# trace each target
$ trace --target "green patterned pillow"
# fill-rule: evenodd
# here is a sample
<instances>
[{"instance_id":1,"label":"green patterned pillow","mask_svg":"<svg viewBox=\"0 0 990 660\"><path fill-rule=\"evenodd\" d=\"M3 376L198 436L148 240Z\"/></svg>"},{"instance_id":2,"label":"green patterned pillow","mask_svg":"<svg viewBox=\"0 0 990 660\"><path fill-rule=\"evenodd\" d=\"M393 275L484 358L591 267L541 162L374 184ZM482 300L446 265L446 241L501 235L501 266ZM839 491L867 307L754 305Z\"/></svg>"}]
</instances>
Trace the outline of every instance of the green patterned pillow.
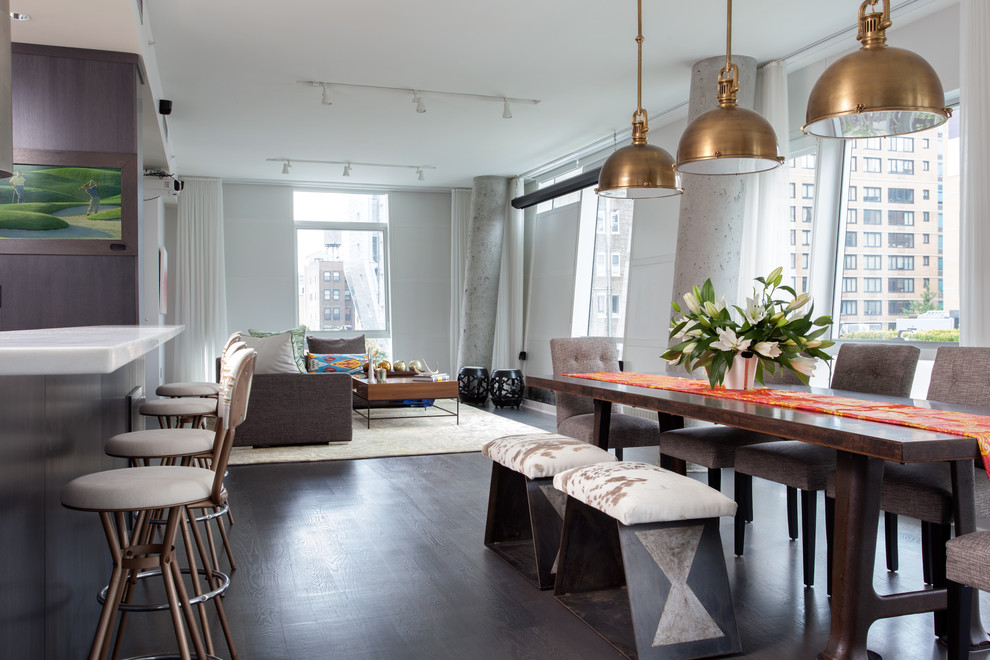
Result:
<instances>
[{"instance_id":1,"label":"green patterned pillow","mask_svg":"<svg viewBox=\"0 0 990 660\"><path fill-rule=\"evenodd\" d=\"M262 338L281 334L288 332L292 344L294 362L301 373L307 373L306 362L306 354L307 350L306 339L307 326L301 325L296 328L280 332L270 332L254 330L247 330L250 336Z\"/></svg>"}]
</instances>

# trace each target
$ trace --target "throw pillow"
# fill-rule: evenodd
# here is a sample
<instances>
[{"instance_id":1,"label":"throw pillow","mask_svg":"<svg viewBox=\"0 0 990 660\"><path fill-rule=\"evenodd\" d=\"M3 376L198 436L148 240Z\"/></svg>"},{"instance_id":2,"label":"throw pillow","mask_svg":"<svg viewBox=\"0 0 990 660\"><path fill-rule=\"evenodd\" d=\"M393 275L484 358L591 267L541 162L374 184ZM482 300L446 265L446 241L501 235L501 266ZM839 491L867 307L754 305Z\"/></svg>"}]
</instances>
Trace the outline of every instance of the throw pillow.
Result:
<instances>
[{"instance_id":1,"label":"throw pillow","mask_svg":"<svg viewBox=\"0 0 990 660\"><path fill-rule=\"evenodd\" d=\"M360 374L364 371L363 366L366 354L318 354L308 353L308 368L311 373L328 373L332 372L354 374Z\"/></svg>"},{"instance_id":2,"label":"throw pillow","mask_svg":"<svg viewBox=\"0 0 990 660\"><path fill-rule=\"evenodd\" d=\"M351 338L323 338L311 336L307 337L308 347L309 352L313 354L365 354L367 351L365 341L365 335L364 334Z\"/></svg>"},{"instance_id":3,"label":"throw pillow","mask_svg":"<svg viewBox=\"0 0 990 660\"><path fill-rule=\"evenodd\" d=\"M288 332L279 334L274 334L266 337L242 336L241 340L250 348L256 349L258 354L255 371L256 374L290 373L300 373L293 357L292 345L290 336Z\"/></svg>"},{"instance_id":4,"label":"throw pillow","mask_svg":"<svg viewBox=\"0 0 990 660\"><path fill-rule=\"evenodd\" d=\"M293 359L299 372L306 373L306 325L300 325L299 327L280 332L270 332L254 330L248 330L249 334L254 337L266 337L288 333L290 338L293 355Z\"/></svg>"}]
</instances>

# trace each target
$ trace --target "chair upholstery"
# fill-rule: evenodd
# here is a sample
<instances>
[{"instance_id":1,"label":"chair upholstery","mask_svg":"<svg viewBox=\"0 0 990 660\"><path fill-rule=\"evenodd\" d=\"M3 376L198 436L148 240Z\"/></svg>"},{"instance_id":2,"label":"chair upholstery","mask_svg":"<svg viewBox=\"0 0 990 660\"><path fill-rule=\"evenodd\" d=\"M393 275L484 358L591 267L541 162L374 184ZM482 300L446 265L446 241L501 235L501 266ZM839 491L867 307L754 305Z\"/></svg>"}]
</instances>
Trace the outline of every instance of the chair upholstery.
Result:
<instances>
[{"instance_id":1,"label":"chair upholstery","mask_svg":"<svg viewBox=\"0 0 990 660\"><path fill-rule=\"evenodd\" d=\"M565 373L620 372L614 339L605 337L553 338L550 343L554 377ZM623 447L655 446L659 444L660 425L658 421L620 413L611 413L608 448L614 448L619 459ZM556 393L557 432L586 442L593 442L594 428L594 403L590 398Z\"/></svg>"},{"instance_id":2,"label":"chair upholstery","mask_svg":"<svg viewBox=\"0 0 990 660\"><path fill-rule=\"evenodd\" d=\"M959 536L946 542L946 568L948 600L947 614L948 660L965 660L969 658L972 645L986 647L986 635L983 630L979 610L979 602L973 590L990 591L990 532L979 531Z\"/></svg>"}]
</instances>

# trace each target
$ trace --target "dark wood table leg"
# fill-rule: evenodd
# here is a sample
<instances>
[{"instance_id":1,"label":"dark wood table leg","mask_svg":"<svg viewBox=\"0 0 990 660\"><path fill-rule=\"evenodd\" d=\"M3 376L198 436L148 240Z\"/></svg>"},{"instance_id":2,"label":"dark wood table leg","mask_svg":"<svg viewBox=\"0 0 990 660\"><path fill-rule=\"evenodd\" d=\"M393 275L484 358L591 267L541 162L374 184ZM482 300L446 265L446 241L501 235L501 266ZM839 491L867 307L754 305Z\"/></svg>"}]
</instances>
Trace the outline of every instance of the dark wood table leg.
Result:
<instances>
[{"instance_id":1,"label":"dark wood table leg","mask_svg":"<svg viewBox=\"0 0 990 660\"><path fill-rule=\"evenodd\" d=\"M593 442L599 447L606 450L608 449L609 430L612 405L611 401L606 401L594 399L594 413Z\"/></svg>"},{"instance_id":2,"label":"dark wood table leg","mask_svg":"<svg viewBox=\"0 0 990 660\"><path fill-rule=\"evenodd\" d=\"M825 648L818 656L819 660L864 660L880 657L866 650L868 630L876 617L873 611L878 599L873 587L873 576L879 516L880 487L883 474L883 462L879 459L838 451L837 457L835 525L830 634Z\"/></svg>"},{"instance_id":3,"label":"dark wood table leg","mask_svg":"<svg viewBox=\"0 0 990 660\"><path fill-rule=\"evenodd\" d=\"M954 498L954 510L955 536L976 532L975 498L975 479L972 461L954 461L950 463L951 468L952 490ZM990 646L990 640L982 624L978 595L978 591L973 590L970 623L970 650L984 649Z\"/></svg>"}]
</instances>

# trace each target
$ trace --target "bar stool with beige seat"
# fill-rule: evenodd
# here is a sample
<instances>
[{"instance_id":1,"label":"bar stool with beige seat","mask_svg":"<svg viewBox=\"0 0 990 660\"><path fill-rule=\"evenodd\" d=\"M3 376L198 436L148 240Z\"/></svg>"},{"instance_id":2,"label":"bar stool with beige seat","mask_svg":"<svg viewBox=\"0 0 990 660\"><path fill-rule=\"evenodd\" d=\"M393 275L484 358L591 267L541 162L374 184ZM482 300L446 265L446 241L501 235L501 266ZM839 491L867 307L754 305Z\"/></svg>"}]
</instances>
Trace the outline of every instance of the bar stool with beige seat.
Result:
<instances>
[{"instance_id":1,"label":"bar stool with beige seat","mask_svg":"<svg viewBox=\"0 0 990 660\"><path fill-rule=\"evenodd\" d=\"M564 495L553 487L552 478L560 472L578 467L617 460L610 452L583 441L553 433L535 433L500 437L483 445L482 454L493 461L485 536L485 545L541 589L553 588L564 510Z\"/></svg>"},{"instance_id":2,"label":"bar stool with beige seat","mask_svg":"<svg viewBox=\"0 0 990 660\"><path fill-rule=\"evenodd\" d=\"M160 397L176 398L181 397L216 397L220 390L220 384L213 382L173 382L160 385L156 388L156 394ZM222 359L227 355L229 350L234 343L240 341L242 334L239 330L230 335L225 342L221 353Z\"/></svg>"},{"instance_id":3,"label":"bar stool with beige seat","mask_svg":"<svg viewBox=\"0 0 990 660\"><path fill-rule=\"evenodd\" d=\"M213 470L191 466L144 466L116 469L85 475L70 482L62 489L62 504L68 508L99 513L111 554L113 569L89 656L90 660L106 657L112 636L113 622L119 611L121 616L117 640L122 635L133 587L137 580L161 575L178 647L178 656L184 660L190 658L189 637L197 658L211 657L214 653L203 609L205 597L199 584L199 574L188 531L196 538L200 556L205 558L205 551L195 526L188 524L194 510L212 506L226 499L223 478L236 427L245 419L256 356L253 351L244 351L234 369L235 376L226 428L213 456ZM187 568L195 592L190 600L175 553L176 538L179 528L184 530ZM232 658L237 658L221 599L212 597ZM157 543L151 531L151 518L160 510L166 510L164 529ZM216 573L205 560L203 571L217 596ZM204 625L202 634L197 627L194 605L198 608ZM130 514L138 514L132 528Z\"/></svg>"}]
</instances>

